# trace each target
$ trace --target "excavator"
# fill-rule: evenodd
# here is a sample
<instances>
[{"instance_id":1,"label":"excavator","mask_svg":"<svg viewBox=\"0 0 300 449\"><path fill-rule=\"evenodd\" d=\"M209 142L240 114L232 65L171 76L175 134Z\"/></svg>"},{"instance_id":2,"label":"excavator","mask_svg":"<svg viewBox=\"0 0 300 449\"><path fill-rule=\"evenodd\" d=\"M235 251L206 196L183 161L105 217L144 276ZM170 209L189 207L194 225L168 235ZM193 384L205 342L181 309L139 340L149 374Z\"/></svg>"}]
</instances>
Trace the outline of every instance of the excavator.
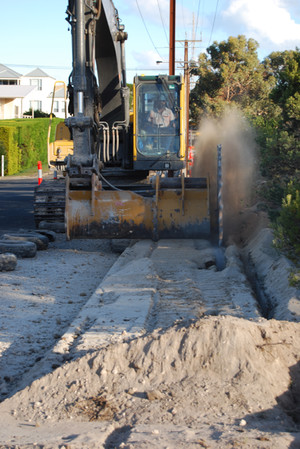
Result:
<instances>
[{"instance_id":1,"label":"excavator","mask_svg":"<svg viewBox=\"0 0 300 449\"><path fill-rule=\"evenodd\" d=\"M187 153L186 136L186 88L182 76L161 74L150 76L135 75L133 82L133 100L130 108L130 91L126 83L125 43L128 37L112 0L69 0L67 10L67 20L70 24L72 36L72 71L69 78L68 90L69 102L69 116L63 123L70 133L74 148L65 159L65 228L67 239L80 238L125 238L157 240L163 238L197 238L208 237L211 232L211 214L209 202L209 188L207 178L195 178L186 176ZM52 197L51 186L47 186L47 199L34 205L37 216L41 208L46 208ZM52 208L52 220L55 220L55 212ZM42 186L37 187L37 195Z\"/></svg>"}]
</instances>

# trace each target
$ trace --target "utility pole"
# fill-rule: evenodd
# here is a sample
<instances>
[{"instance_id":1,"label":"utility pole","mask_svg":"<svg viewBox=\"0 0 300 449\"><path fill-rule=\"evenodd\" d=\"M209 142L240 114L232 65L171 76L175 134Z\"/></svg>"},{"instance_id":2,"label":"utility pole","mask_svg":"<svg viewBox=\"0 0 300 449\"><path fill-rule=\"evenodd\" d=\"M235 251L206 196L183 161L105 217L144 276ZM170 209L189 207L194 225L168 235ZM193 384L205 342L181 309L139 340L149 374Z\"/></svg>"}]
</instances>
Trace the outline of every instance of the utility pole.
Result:
<instances>
[{"instance_id":1,"label":"utility pole","mask_svg":"<svg viewBox=\"0 0 300 449\"><path fill-rule=\"evenodd\" d=\"M194 39L190 40L187 39L183 40L179 40L176 42L183 42L184 44L184 75L185 91L186 103L185 107L186 111L186 164L188 161L188 157L189 137L189 110L190 88L190 71L191 69L189 61L188 47L190 42L194 44L196 42L201 42L201 40L196 40Z\"/></svg>"},{"instance_id":2,"label":"utility pole","mask_svg":"<svg viewBox=\"0 0 300 449\"><path fill-rule=\"evenodd\" d=\"M184 42L184 78L186 93L186 146L186 167L188 162L189 136L189 109L190 87L190 73L188 55L188 42L186 39Z\"/></svg>"},{"instance_id":3,"label":"utility pole","mask_svg":"<svg viewBox=\"0 0 300 449\"><path fill-rule=\"evenodd\" d=\"M175 35L176 13L176 0L170 0L170 27L169 48L169 75L174 75L175 73Z\"/></svg>"}]
</instances>

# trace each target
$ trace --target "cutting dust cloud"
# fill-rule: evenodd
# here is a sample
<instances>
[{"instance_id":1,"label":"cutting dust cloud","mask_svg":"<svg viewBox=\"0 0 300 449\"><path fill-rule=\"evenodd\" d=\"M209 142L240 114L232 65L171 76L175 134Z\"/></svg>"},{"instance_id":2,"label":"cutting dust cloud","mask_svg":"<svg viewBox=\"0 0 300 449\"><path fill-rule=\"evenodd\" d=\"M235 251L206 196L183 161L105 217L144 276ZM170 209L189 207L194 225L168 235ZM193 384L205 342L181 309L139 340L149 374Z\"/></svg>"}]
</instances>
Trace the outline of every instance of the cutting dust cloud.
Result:
<instances>
[{"instance_id":1,"label":"cutting dust cloud","mask_svg":"<svg viewBox=\"0 0 300 449\"><path fill-rule=\"evenodd\" d=\"M219 119L203 119L199 128L199 133L194 144L195 148L195 160L192 175L196 177L209 177L210 191L211 214L217 219L217 145L222 144L222 196L224 208L223 213L223 219L224 239L225 243L235 242L240 243L241 235L247 224L246 212L253 200L253 189L256 170L256 147L254 134L246 119L237 110L229 110Z\"/></svg>"}]
</instances>

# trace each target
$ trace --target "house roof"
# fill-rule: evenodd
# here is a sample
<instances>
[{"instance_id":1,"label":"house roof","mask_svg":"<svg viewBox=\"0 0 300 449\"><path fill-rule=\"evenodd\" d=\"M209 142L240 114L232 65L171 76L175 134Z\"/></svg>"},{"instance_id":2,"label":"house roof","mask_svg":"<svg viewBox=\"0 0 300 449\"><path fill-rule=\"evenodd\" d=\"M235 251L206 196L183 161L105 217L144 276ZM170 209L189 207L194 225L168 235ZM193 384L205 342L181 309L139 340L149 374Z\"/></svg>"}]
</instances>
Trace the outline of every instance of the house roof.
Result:
<instances>
[{"instance_id":1,"label":"house roof","mask_svg":"<svg viewBox=\"0 0 300 449\"><path fill-rule=\"evenodd\" d=\"M0 98L12 99L17 98L23 98L25 97L36 88L36 86L16 85L0 85Z\"/></svg>"},{"instance_id":2,"label":"house roof","mask_svg":"<svg viewBox=\"0 0 300 449\"><path fill-rule=\"evenodd\" d=\"M56 88L55 93L55 99L60 99L65 98L65 93L63 85L62 87ZM48 97L49 98L53 98L53 92L51 92Z\"/></svg>"},{"instance_id":3,"label":"house roof","mask_svg":"<svg viewBox=\"0 0 300 449\"><path fill-rule=\"evenodd\" d=\"M15 71L2 64L0 64L0 79L19 79L22 75Z\"/></svg>"},{"instance_id":4,"label":"house roof","mask_svg":"<svg viewBox=\"0 0 300 449\"><path fill-rule=\"evenodd\" d=\"M37 68L35 69L29 73L23 76L28 77L47 77L54 78L50 76L49 75L39 68Z\"/></svg>"}]
</instances>

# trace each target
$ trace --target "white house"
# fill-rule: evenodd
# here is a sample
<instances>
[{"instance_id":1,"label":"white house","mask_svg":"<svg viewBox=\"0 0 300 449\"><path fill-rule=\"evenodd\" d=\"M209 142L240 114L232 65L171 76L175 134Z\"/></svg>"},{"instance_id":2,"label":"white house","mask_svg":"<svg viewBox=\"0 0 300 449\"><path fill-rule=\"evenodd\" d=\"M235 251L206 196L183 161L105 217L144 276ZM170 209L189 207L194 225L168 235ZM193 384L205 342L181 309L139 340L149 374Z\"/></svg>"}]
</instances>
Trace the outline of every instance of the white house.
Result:
<instances>
[{"instance_id":1,"label":"white house","mask_svg":"<svg viewBox=\"0 0 300 449\"><path fill-rule=\"evenodd\" d=\"M55 79L47 74L42 70L38 68L24 76L1 64L0 65L0 119L5 119L22 118L24 113L33 108L33 110L39 110L47 113L51 113L52 95L54 88ZM64 89L62 85L57 85L54 102L53 114L58 117L65 118L65 108Z\"/></svg>"}]
</instances>

